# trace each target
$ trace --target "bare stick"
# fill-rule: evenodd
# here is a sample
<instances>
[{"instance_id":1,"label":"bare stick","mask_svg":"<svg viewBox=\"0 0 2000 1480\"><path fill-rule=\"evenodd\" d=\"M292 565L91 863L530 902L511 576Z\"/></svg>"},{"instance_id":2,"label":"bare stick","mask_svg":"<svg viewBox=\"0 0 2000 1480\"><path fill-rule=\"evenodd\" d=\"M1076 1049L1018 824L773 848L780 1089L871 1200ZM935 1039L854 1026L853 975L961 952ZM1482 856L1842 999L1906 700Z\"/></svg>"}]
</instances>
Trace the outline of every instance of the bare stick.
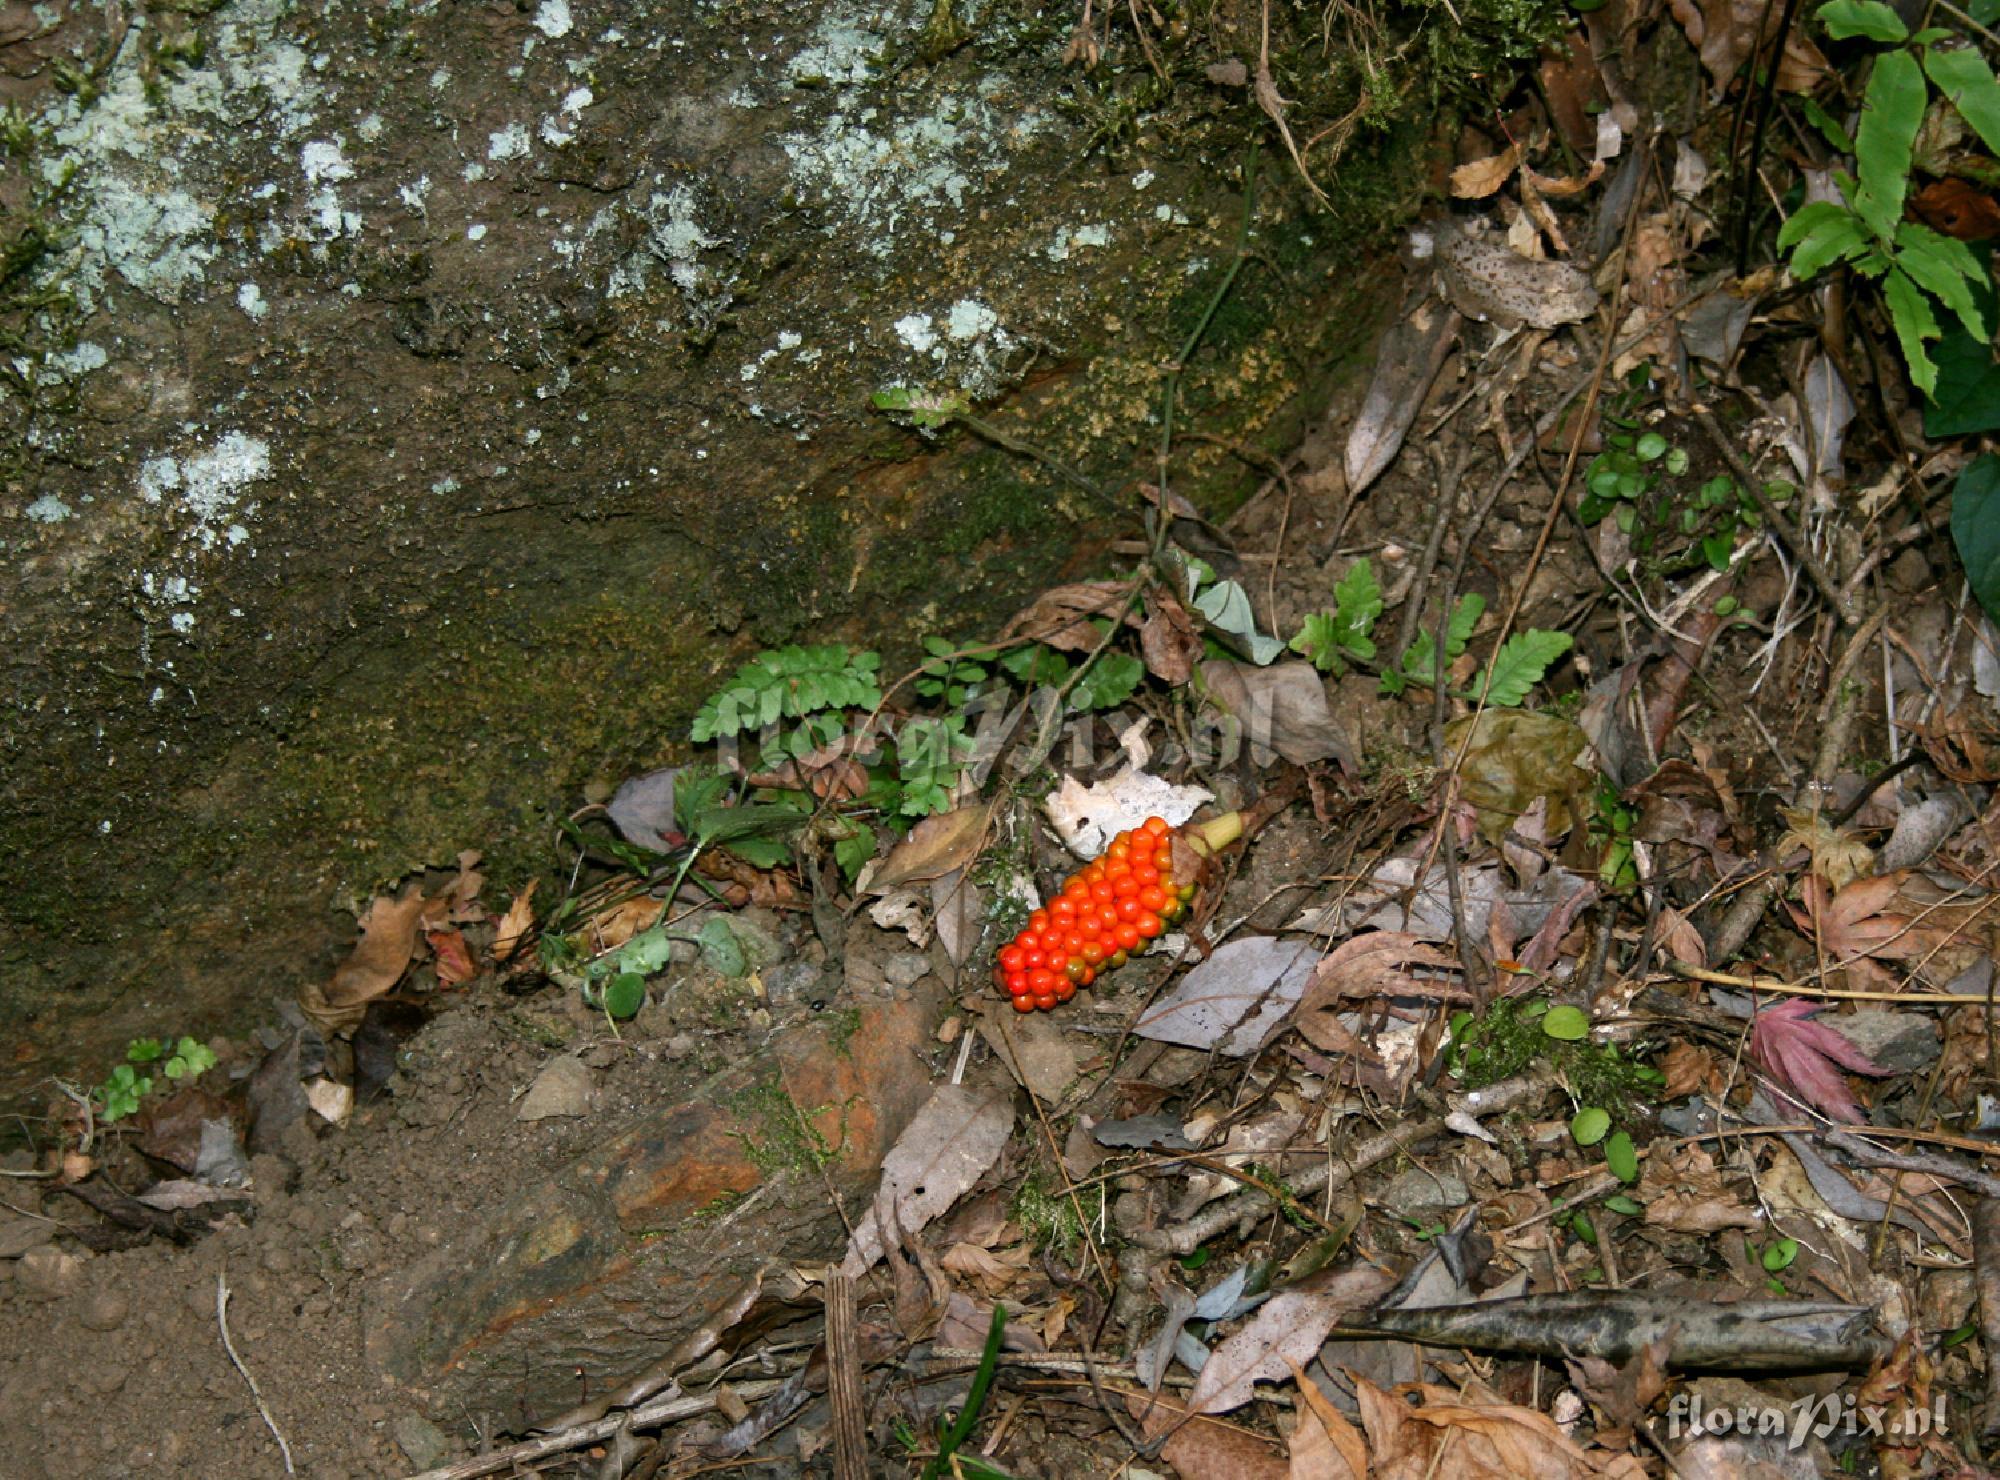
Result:
<instances>
[{"instance_id":1,"label":"bare stick","mask_svg":"<svg viewBox=\"0 0 2000 1480\"><path fill-rule=\"evenodd\" d=\"M422 1472L409 1480L471 1480L551 1455L580 1448L604 1440L627 1426L636 1431L657 1427L715 1410L719 1406L713 1394L685 1395L677 1387L639 1406L449 1465ZM755 1401L773 1393L784 1384L777 1380L756 1380L732 1385L738 1398Z\"/></svg>"},{"instance_id":2,"label":"bare stick","mask_svg":"<svg viewBox=\"0 0 2000 1480\"><path fill-rule=\"evenodd\" d=\"M291 1452L287 1441L261 1396L256 1381L234 1347L227 1319L228 1303L232 1293L226 1282L226 1270L218 1269L216 1294L216 1314L222 1342L229 1359L246 1383L261 1417L280 1448L286 1475L296 1474Z\"/></svg>"}]
</instances>

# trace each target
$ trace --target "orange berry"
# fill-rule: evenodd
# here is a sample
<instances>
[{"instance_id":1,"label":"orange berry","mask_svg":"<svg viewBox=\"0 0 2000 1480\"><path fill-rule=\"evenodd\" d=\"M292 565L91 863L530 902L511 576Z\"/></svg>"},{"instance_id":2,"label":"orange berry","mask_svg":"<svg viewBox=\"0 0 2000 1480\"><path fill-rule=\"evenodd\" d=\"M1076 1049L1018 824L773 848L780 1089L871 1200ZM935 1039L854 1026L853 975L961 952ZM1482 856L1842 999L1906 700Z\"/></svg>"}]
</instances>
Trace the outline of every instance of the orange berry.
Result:
<instances>
[{"instance_id":1,"label":"orange berry","mask_svg":"<svg viewBox=\"0 0 2000 1480\"><path fill-rule=\"evenodd\" d=\"M1156 838L1165 836L1170 830L1170 825L1161 817L1156 815L1147 817L1142 825L1144 830Z\"/></svg>"},{"instance_id":2,"label":"orange berry","mask_svg":"<svg viewBox=\"0 0 2000 1480\"><path fill-rule=\"evenodd\" d=\"M1058 988L1054 995L1059 1003L1071 1000L1075 995L1077 988L1077 984L1066 980Z\"/></svg>"},{"instance_id":3,"label":"orange berry","mask_svg":"<svg viewBox=\"0 0 2000 1480\"><path fill-rule=\"evenodd\" d=\"M1146 910L1156 913L1165 911L1174 897L1156 885L1138 891L1136 895L1139 902Z\"/></svg>"},{"instance_id":4,"label":"orange berry","mask_svg":"<svg viewBox=\"0 0 2000 1480\"><path fill-rule=\"evenodd\" d=\"M1058 998L1053 992L1048 994L1039 994L1032 999L1033 1006L1044 1011L1052 1010L1057 1004Z\"/></svg>"},{"instance_id":5,"label":"orange berry","mask_svg":"<svg viewBox=\"0 0 2000 1480\"><path fill-rule=\"evenodd\" d=\"M1138 899L1133 897L1128 897L1119 900L1116 906L1118 918L1122 921L1136 921L1140 914L1144 911L1144 907Z\"/></svg>"},{"instance_id":6,"label":"orange berry","mask_svg":"<svg viewBox=\"0 0 2000 1480\"><path fill-rule=\"evenodd\" d=\"M1164 931L1164 925L1159 916L1149 911L1141 914L1134 923L1140 935L1148 939L1156 938Z\"/></svg>"},{"instance_id":7,"label":"orange berry","mask_svg":"<svg viewBox=\"0 0 2000 1480\"><path fill-rule=\"evenodd\" d=\"M1125 949L1121 949L1108 959L1106 965L1107 969L1115 969L1128 963L1129 957Z\"/></svg>"},{"instance_id":8,"label":"orange berry","mask_svg":"<svg viewBox=\"0 0 2000 1480\"><path fill-rule=\"evenodd\" d=\"M1028 929L1037 931L1046 927L1049 922L1049 913L1044 909L1039 908L1031 912L1028 921Z\"/></svg>"},{"instance_id":9,"label":"orange berry","mask_svg":"<svg viewBox=\"0 0 2000 1480\"><path fill-rule=\"evenodd\" d=\"M1090 939L1085 942L1081 952L1081 958L1087 966L1093 967L1101 963L1108 953L1101 939Z\"/></svg>"},{"instance_id":10,"label":"orange berry","mask_svg":"<svg viewBox=\"0 0 2000 1480\"><path fill-rule=\"evenodd\" d=\"M1012 1005L1017 1012L1025 1014L1036 1010L1037 1002L1033 996L1017 996L1012 999Z\"/></svg>"},{"instance_id":11,"label":"orange berry","mask_svg":"<svg viewBox=\"0 0 2000 1480\"><path fill-rule=\"evenodd\" d=\"M1143 936L1135 922L1120 922L1115 933L1115 937L1122 953L1137 949Z\"/></svg>"}]
</instances>

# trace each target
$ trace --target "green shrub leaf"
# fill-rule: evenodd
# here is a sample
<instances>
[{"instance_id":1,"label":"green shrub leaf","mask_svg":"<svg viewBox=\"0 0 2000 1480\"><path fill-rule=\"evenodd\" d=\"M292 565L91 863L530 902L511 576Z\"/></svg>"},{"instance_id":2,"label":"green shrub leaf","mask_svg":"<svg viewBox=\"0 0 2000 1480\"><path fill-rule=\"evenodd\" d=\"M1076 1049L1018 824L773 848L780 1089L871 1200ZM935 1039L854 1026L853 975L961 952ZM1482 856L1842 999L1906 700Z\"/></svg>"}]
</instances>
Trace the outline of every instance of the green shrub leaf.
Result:
<instances>
[{"instance_id":1,"label":"green shrub leaf","mask_svg":"<svg viewBox=\"0 0 2000 1480\"><path fill-rule=\"evenodd\" d=\"M1954 486L1952 508L1952 537L1965 568L1970 589L1989 616L2000 621L2000 457L1984 452L1965 468Z\"/></svg>"},{"instance_id":2,"label":"green shrub leaf","mask_svg":"<svg viewBox=\"0 0 2000 1480\"><path fill-rule=\"evenodd\" d=\"M1985 271L1966 244L1911 221L1898 224L1896 262L1921 288L1938 298L1975 337L1991 337L1974 292L1976 286L1985 286Z\"/></svg>"},{"instance_id":3,"label":"green shrub leaf","mask_svg":"<svg viewBox=\"0 0 2000 1480\"><path fill-rule=\"evenodd\" d=\"M1520 705L1534 685L1540 681L1552 663L1574 645L1570 634L1540 629L1532 629L1509 638L1494 656L1490 685L1475 679L1472 691L1476 695L1484 688L1487 704L1512 708Z\"/></svg>"},{"instance_id":4,"label":"green shrub leaf","mask_svg":"<svg viewBox=\"0 0 2000 1480\"><path fill-rule=\"evenodd\" d=\"M1542 1028L1545 1035L1559 1041L1572 1042L1581 1041L1589 1034L1589 1020L1580 1008L1567 1005L1552 1007L1542 1019Z\"/></svg>"},{"instance_id":5,"label":"green shrub leaf","mask_svg":"<svg viewBox=\"0 0 2000 1480\"><path fill-rule=\"evenodd\" d=\"M1935 392L1938 373L1925 348L1924 341L1939 338L1940 331L1929 300L1902 269L1892 269L1883 280L1884 297L1913 382L1928 400Z\"/></svg>"},{"instance_id":6,"label":"green shrub leaf","mask_svg":"<svg viewBox=\"0 0 2000 1480\"><path fill-rule=\"evenodd\" d=\"M1857 36L1888 43L1900 43L1908 38L1908 28L1893 9L1877 0L1832 0L1817 11L1818 19L1835 39L1849 39Z\"/></svg>"},{"instance_id":7,"label":"green shrub leaf","mask_svg":"<svg viewBox=\"0 0 2000 1480\"><path fill-rule=\"evenodd\" d=\"M1822 201L1805 205L1786 222L1779 235L1779 246L1792 252L1790 270L1800 280L1808 279L1833 262L1858 256L1868 245L1856 214L1841 204Z\"/></svg>"},{"instance_id":8,"label":"green shrub leaf","mask_svg":"<svg viewBox=\"0 0 2000 1480\"><path fill-rule=\"evenodd\" d=\"M1924 68L1933 84L1945 95L1992 152L2000 153L2000 84L1989 65L1976 49L1969 47L1948 49L1929 47L1924 50Z\"/></svg>"},{"instance_id":9,"label":"green shrub leaf","mask_svg":"<svg viewBox=\"0 0 2000 1480\"><path fill-rule=\"evenodd\" d=\"M1878 239L1891 241L1902 215L1912 164L1912 148L1925 108L1928 90L1917 59L1901 50L1877 57L1868 85L1855 144L1860 183L1852 205Z\"/></svg>"},{"instance_id":10,"label":"green shrub leaf","mask_svg":"<svg viewBox=\"0 0 2000 1480\"><path fill-rule=\"evenodd\" d=\"M1596 1107L1587 1107L1577 1112L1570 1124L1571 1135L1579 1146L1592 1146L1603 1140L1610 1127L1610 1116L1604 1109Z\"/></svg>"},{"instance_id":11,"label":"green shrub leaf","mask_svg":"<svg viewBox=\"0 0 2000 1480\"><path fill-rule=\"evenodd\" d=\"M1610 1136L1605 1143L1605 1153L1607 1166L1620 1181L1630 1185L1639 1177L1639 1161L1635 1147L1628 1133L1621 1131Z\"/></svg>"}]
</instances>

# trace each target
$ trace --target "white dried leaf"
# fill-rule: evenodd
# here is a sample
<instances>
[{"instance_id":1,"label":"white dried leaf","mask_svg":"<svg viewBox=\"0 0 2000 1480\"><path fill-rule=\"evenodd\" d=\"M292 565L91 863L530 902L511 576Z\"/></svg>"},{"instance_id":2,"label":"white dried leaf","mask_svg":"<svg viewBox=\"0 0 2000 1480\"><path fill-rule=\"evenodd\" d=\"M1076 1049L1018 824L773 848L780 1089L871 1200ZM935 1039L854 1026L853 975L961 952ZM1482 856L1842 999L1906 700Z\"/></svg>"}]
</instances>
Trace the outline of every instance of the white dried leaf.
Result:
<instances>
[{"instance_id":1,"label":"white dried leaf","mask_svg":"<svg viewBox=\"0 0 2000 1480\"><path fill-rule=\"evenodd\" d=\"M1189 819L1201 806L1213 800L1213 794L1200 787L1174 785L1151 773L1129 766L1104 781L1085 786L1066 774L1043 808L1065 845L1080 858L1094 859L1105 850L1115 834L1138 826L1151 816L1158 815L1175 827Z\"/></svg>"},{"instance_id":2,"label":"white dried leaf","mask_svg":"<svg viewBox=\"0 0 2000 1480\"><path fill-rule=\"evenodd\" d=\"M996 1160L1012 1132L1014 1116L1010 1097L957 1085L941 1084L884 1157L874 1204L854 1231L841 1270L852 1277L862 1274L884 1255L883 1229L891 1220L904 1237L912 1236L952 1206Z\"/></svg>"},{"instance_id":3,"label":"white dried leaf","mask_svg":"<svg viewBox=\"0 0 2000 1480\"><path fill-rule=\"evenodd\" d=\"M1173 990L1140 1018L1133 1031L1144 1038L1242 1057L1255 1051L1301 997L1321 954L1313 943L1254 935L1229 941L1185 975Z\"/></svg>"}]
</instances>

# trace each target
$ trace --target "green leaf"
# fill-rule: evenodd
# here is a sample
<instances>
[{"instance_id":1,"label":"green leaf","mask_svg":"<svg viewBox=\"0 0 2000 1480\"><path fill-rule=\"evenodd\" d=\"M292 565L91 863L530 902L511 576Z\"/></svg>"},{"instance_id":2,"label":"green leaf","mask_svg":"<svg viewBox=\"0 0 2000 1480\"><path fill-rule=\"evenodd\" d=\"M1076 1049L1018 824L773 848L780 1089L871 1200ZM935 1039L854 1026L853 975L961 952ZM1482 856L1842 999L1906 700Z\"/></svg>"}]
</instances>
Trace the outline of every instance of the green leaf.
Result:
<instances>
[{"instance_id":1,"label":"green leaf","mask_svg":"<svg viewBox=\"0 0 2000 1480\"><path fill-rule=\"evenodd\" d=\"M999 659L1000 667L1025 686L1060 685L1069 675L1070 663L1062 654L1045 644L1036 643L1008 652Z\"/></svg>"},{"instance_id":2,"label":"green leaf","mask_svg":"<svg viewBox=\"0 0 2000 1480\"><path fill-rule=\"evenodd\" d=\"M2000 82L1982 55L1971 46L1949 48L1931 47L1924 51L1924 68L1931 81L1959 112L1991 152L2000 153Z\"/></svg>"},{"instance_id":3,"label":"green leaf","mask_svg":"<svg viewBox=\"0 0 2000 1480\"><path fill-rule=\"evenodd\" d=\"M1592 1146L1603 1140L1610 1127L1610 1117L1608 1112L1598 1107L1587 1107L1578 1111L1570 1123L1570 1131L1576 1143L1584 1147Z\"/></svg>"},{"instance_id":4,"label":"green leaf","mask_svg":"<svg viewBox=\"0 0 2000 1480\"><path fill-rule=\"evenodd\" d=\"M1848 39L1858 36L1886 43L1900 43L1908 38L1908 28L1893 9L1877 0L1832 0L1817 11L1819 21L1835 39Z\"/></svg>"},{"instance_id":5,"label":"green leaf","mask_svg":"<svg viewBox=\"0 0 2000 1480\"><path fill-rule=\"evenodd\" d=\"M1965 567L1969 588L1989 616L2000 621L2000 456L1983 452L1964 469L1953 487L1951 520L1953 541Z\"/></svg>"},{"instance_id":6,"label":"green leaf","mask_svg":"<svg viewBox=\"0 0 2000 1480\"><path fill-rule=\"evenodd\" d=\"M625 1020L635 1016L645 1001L645 978L637 973L628 972L615 975L604 987L602 1001L605 1012L614 1019Z\"/></svg>"},{"instance_id":7,"label":"green leaf","mask_svg":"<svg viewBox=\"0 0 2000 1480\"><path fill-rule=\"evenodd\" d=\"M1217 583L1195 598L1195 609L1219 630L1237 639L1247 657L1257 665L1267 664L1284 651L1284 643L1256 631L1254 616L1247 594L1238 582L1231 580Z\"/></svg>"},{"instance_id":8,"label":"green leaf","mask_svg":"<svg viewBox=\"0 0 2000 1480\"><path fill-rule=\"evenodd\" d=\"M1935 399L1924 406L1924 431L1927 437L1938 439L2000 428L2000 361L1996 361L1992 343L1969 335L1961 326L1954 324L1932 352L1940 373Z\"/></svg>"},{"instance_id":9,"label":"green leaf","mask_svg":"<svg viewBox=\"0 0 2000 1480\"><path fill-rule=\"evenodd\" d=\"M1605 1143L1605 1153L1607 1166L1620 1181L1630 1185L1639 1177L1639 1163L1636 1150L1629 1134L1621 1131L1612 1135Z\"/></svg>"},{"instance_id":10,"label":"green leaf","mask_svg":"<svg viewBox=\"0 0 2000 1480\"><path fill-rule=\"evenodd\" d=\"M1907 52L1897 51L1877 56L1866 92L1855 145L1860 184L1852 204L1876 238L1890 241L1901 218L1912 165L1912 148L1923 114L1928 90L1918 61Z\"/></svg>"},{"instance_id":11,"label":"green leaf","mask_svg":"<svg viewBox=\"0 0 2000 1480\"><path fill-rule=\"evenodd\" d=\"M836 862L850 885L857 878L862 867L875 856L876 839L872 829L855 823L851 832L835 840L832 851Z\"/></svg>"},{"instance_id":12,"label":"green leaf","mask_svg":"<svg viewBox=\"0 0 2000 1480\"><path fill-rule=\"evenodd\" d=\"M1112 708L1126 700L1145 677L1145 665L1139 658L1107 650L1098 656L1084 672L1070 692L1068 703L1071 710L1081 712Z\"/></svg>"},{"instance_id":13,"label":"green leaf","mask_svg":"<svg viewBox=\"0 0 2000 1480\"><path fill-rule=\"evenodd\" d=\"M744 976L750 967L741 943L725 918L718 916L708 920L697 935L697 941L706 964L720 975L733 978Z\"/></svg>"},{"instance_id":14,"label":"green leaf","mask_svg":"<svg viewBox=\"0 0 2000 1480\"><path fill-rule=\"evenodd\" d=\"M1913 382L1927 399L1933 395L1937 381L1937 367L1930 359L1924 347L1924 340L1938 338L1940 331L1928 299L1909 277L1899 269L1892 269L1883 281L1884 297Z\"/></svg>"},{"instance_id":15,"label":"green leaf","mask_svg":"<svg viewBox=\"0 0 2000 1480\"><path fill-rule=\"evenodd\" d=\"M1328 612L1310 613L1305 617L1299 632L1290 640L1289 647L1308 659L1321 671L1344 672L1338 637L1338 629L1336 615Z\"/></svg>"},{"instance_id":16,"label":"green leaf","mask_svg":"<svg viewBox=\"0 0 2000 1480\"><path fill-rule=\"evenodd\" d=\"M1844 127L1827 112L1825 108L1808 95L1800 95L1798 100L1808 123L1822 135L1837 153L1850 156L1855 149L1852 140Z\"/></svg>"},{"instance_id":17,"label":"green leaf","mask_svg":"<svg viewBox=\"0 0 2000 1480\"><path fill-rule=\"evenodd\" d=\"M1762 1253L1761 1262L1767 1272L1776 1273L1788 1268L1797 1258L1799 1246L1796 1240L1788 1237L1782 1237L1767 1245Z\"/></svg>"},{"instance_id":18,"label":"green leaf","mask_svg":"<svg viewBox=\"0 0 2000 1480\"><path fill-rule=\"evenodd\" d=\"M150 1038L138 1038L130 1041L126 1053L127 1060L132 1063L148 1063L159 1059L166 1050L159 1040Z\"/></svg>"},{"instance_id":19,"label":"green leaf","mask_svg":"<svg viewBox=\"0 0 2000 1480\"><path fill-rule=\"evenodd\" d=\"M1639 438L1634 453L1642 463L1649 463L1657 460L1667 452L1669 445L1666 438L1657 432L1649 430Z\"/></svg>"},{"instance_id":20,"label":"green leaf","mask_svg":"<svg viewBox=\"0 0 2000 1480\"><path fill-rule=\"evenodd\" d=\"M1975 296L1975 288L1988 287L1982 265L1965 244L1917 223L1905 222L1898 226L1895 261L1919 286L1940 300L1970 333L1982 339L1990 338L1990 332Z\"/></svg>"},{"instance_id":21,"label":"green leaf","mask_svg":"<svg viewBox=\"0 0 2000 1480\"><path fill-rule=\"evenodd\" d=\"M1508 638L1494 657L1490 685L1475 679L1472 690L1475 695L1483 690L1489 706L1518 707L1555 660L1571 648L1573 640L1569 634L1541 629L1531 629Z\"/></svg>"},{"instance_id":22,"label":"green leaf","mask_svg":"<svg viewBox=\"0 0 2000 1480\"><path fill-rule=\"evenodd\" d=\"M1383 610L1382 594L1369 559L1364 557L1355 562L1335 586L1336 609L1343 628L1365 641ZM1360 656L1373 656L1373 646L1370 642L1368 652Z\"/></svg>"},{"instance_id":23,"label":"green leaf","mask_svg":"<svg viewBox=\"0 0 2000 1480\"><path fill-rule=\"evenodd\" d=\"M1582 1010L1574 1006L1563 1005L1551 1008L1542 1019L1541 1026L1545 1035L1558 1041L1573 1042L1584 1040L1589 1032L1589 1022Z\"/></svg>"},{"instance_id":24,"label":"green leaf","mask_svg":"<svg viewBox=\"0 0 2000 1480\"><path fill-rule=\"evenodd\" d=\"M1867 241L1856 213L1844 205L1822 201L1805 205L1790 218L1780 232L1779 248L1791 250L1790 271L1800 280L1807 280L1832 262L1855 256L1867 248Z\"/></svg>"},{"instance_id":25,"label":"green leaf","mask_svg":"<svg viewBox=\"0 0 2000 1480\"><path fill-rule=\"evenodd\" d=\"M1604 1199L1604 1207L1625 1216L1639 1216L1644 1212L1643 1206L1633 1199L1622 1194L1615 1194Z\"/></svg>"}]
</instances>

